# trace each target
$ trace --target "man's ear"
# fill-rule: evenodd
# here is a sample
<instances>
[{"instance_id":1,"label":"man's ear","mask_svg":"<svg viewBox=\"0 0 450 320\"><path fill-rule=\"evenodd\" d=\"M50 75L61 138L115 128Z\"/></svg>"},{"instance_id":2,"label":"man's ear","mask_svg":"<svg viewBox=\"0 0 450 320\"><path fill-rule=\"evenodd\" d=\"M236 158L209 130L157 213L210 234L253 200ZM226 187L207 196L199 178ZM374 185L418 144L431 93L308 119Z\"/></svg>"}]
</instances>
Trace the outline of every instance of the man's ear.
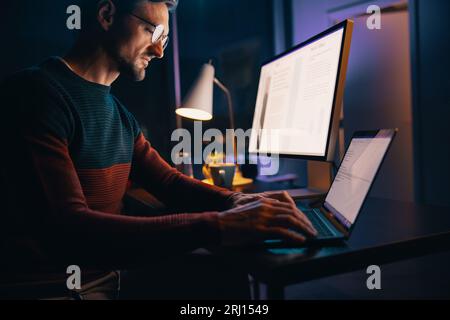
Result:
<instances>
[{"instance_id":1,"label":"man's ear","mask_svg":"<svg viewBox=\"0 0 450 320\"><path fill-rule=\"evenodd\" d=\"M100 24L101 28L106 31L107 31L112 27L114 20L114 19L116 12L116 7L114 3L110 0L101 0L98 4L97 15L97 19Z\"/></svg>"}]
</instances>

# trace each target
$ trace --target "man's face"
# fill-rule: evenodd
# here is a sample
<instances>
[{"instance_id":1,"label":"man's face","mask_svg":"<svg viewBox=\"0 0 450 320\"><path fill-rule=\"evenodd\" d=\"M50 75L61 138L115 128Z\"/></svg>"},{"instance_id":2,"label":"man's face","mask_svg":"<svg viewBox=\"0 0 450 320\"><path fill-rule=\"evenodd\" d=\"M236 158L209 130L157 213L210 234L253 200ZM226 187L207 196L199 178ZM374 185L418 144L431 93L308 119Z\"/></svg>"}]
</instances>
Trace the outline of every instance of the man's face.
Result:
<instances>
[{"instance_id":1,"label":"man's face","mask_svg":"<svg viewBox=\"0 0 450 320\"><path fill-rule=\"evenodd\" d=\"M141 81L145 79L146 73L146 69L153 58L162 58L164 54L163 44L161 42L156 43L152 43L153 27L140 19L143 19L155 25L164 25L164 35L168 36L169 30L169 14L167 6L163 3L152 3L145 0L135 8L131 13L139 17L138 18L128 13L117 13L118 18L110 33L110 52L116 60L120 72L129 76L136 81Z\"/></svg>"}]
</instances>

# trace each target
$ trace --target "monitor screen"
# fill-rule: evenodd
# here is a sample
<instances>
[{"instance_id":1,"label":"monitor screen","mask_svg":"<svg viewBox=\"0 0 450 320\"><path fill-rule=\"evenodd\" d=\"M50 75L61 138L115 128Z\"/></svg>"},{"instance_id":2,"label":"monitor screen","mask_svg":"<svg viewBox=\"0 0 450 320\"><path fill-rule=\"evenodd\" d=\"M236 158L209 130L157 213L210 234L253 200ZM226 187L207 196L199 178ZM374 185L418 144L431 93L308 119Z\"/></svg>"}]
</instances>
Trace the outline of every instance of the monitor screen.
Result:
<instances>
[{"instance_id":1,"label":"monitor screen","mask_svg":"<svg viewBox=\"0 0 450 320\"><path fill-rule=\"evenodd\" d=\"M322 157L326 156L329 133L331 127L333 107L338 78L344 34L344 26L288 53L262 67L254 117L249 149L250 153L266 153L297 156L303 156Z\"/></svg>"},{"instance_id":2,"label":"monitor screen","mask_svg":"<svg viewBox=\"0 0 450 320\"><path fill-rule=\"evenodd\" d=\"M380 130L375 136L371 137L367 136L357 137L353 138L344 158L334 181L326 198L324 206L328 210L334 215L336 219L346 227L350 228L355 221L358 215L378 171L394 136L394 130Z\"/></svg>"}]
</instances>

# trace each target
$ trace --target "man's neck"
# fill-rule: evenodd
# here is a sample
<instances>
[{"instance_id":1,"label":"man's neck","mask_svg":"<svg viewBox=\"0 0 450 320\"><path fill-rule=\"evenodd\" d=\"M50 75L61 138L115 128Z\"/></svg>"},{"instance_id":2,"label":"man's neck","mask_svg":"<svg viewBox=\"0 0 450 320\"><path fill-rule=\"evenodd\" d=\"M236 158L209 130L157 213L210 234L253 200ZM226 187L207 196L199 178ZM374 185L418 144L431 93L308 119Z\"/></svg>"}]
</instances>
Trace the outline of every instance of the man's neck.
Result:
<instances>
[{"instance_id":1,"label":"man's neck","mask_svg":"<svg viewBox=\"0 0 450 320\"><path fill-rule=\"evenodd\" d=\"M109 86L119 77L120 73L115 62L109 57L105 51L101 48L86 49L86 46L76 45L63 59L63 60L71 70L79 76L90 82L97 83L102 85Z\"/></svg>"}]
</instances>

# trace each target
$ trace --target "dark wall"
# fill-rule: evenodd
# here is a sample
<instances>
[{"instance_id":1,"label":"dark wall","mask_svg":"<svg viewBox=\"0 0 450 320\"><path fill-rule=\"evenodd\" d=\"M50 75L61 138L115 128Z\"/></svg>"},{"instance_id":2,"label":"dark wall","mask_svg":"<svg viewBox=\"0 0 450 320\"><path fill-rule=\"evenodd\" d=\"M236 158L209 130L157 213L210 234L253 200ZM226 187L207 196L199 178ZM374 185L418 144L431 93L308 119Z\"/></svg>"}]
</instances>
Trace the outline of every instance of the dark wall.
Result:
<instances>
[{"instance_id":1,"label":"dark wall","mask_svg":"<svg viewBox=\"0 0 450 320\"><path fill-rule=\"evenodd\" d=\"M450 62L448 58L450 50L450 21L447 16L450 11L450 2L446 0L411 0L407 1L409 12L411 49L410 54L412 79L408 83L412 89L412 123L413 141L412 145L414 170L413 175L415 200L422 203L449 206L450 202L448 182L450 178L450 135L448 131L448 124L450 117ZM388 3L398 3L394 0L354 1L350 0L318 0L314 1L304 0L293 0L294 38L297 43L327 28L337 18L351 17L361 9L365 10L369 4L378 4L382 6ZM366 88L378 88L383 79L365 83ZM391 190L391 199L400 192L390 186L385 191ZM352 111L347 102L345 115L357 117L357 114L348 114ZM347 95L359 95L364 92L358 90L351 92L347 90ZM373 62L368 55L364 68L368 68ZM361 103L361 110L366 110L366 105ZM382 97L391 100L395 95ZM393 34L386 34L387 39ZM370 121L377 121L375 116ZM396 48L394 44L389 49ZM365 69L359 67L356 71ZM390 76L389 81L395 79ZM372 41L367 47L373 45Z\"/></svg>"},{"instance_id":2,"label":"dark wall","mask_svg":"<svg viewBox=\"0 0 450 320\"><path fill-rule=\"evenodd\" d=\"M2 1L0 9L0 30L2 45L0 64L0 75L2 78L6 75L40 62L47 57L53 55L60 55L67 51L75 38L75 32L71 31L66 28L66 20L68 16L65 9L75 1L65 0L54 1L50 0L35 1L31 0L25 0L23 1Z\"/></svg>"},{"instance_id":3,"label":"dark wall","mask_svg":"<svg viewBox=\"0 0 450 320\"><path fill-rule=\"evenodd\" d=\"M66 26L66 21L69 16L66 12L68 6L79 3L77 0L21 0L4 2L0 3L0 31L2 44L0 54L0 80L9 74L43 61L46 57L54 55L62 56L68 51L76 38L77 32L69 30ZM170 161L170 135L171 129L174 125L171 121L171 116L174 112L174 106L171 81L171 51L169 47L165 60L153 62L148 71L148 75L146 80L140 83L135 83L127 79L120 79L113 86L113 92L128 108L134 114L154 146L166 159Z\"/></svg>"},{"instance_id":4,"label":"dark wall","mask_svg":"<svg viewBox=\"0 0 450 320\"><path fill-rule=\"evenodd\" d=\"M416 171L419 181L418 188L419 200L425 203L450 206L449 186L450 176L450 135L449 131L450 111L450 21L448 17L450 10L450 1L444 0L412 0L414 18L412 25L415 35L413 46L414 54L413 58L414 86L414 112L416 159L417 163Z\"/></svg>"},{"instance_id":5,"label":"dark wall","mask_svg":"<svg viewBox=\"0 0 450 320\"><path fill-rule=\"evenodd\" d=\"M199 0L180 1L177 13L178 17L182 92L184 96L197 76L202 65L212 59L216 69L216 76L231 90L236 110L236 127L247 129L251 127L252 123L259 78L260 64L273 55L273 37L272 0L254 0L235 1L232 6L228 0L203 1ZM214 120L204 125L221 129L228 125L228 112L225 98L220 91L216 89L214 104Z\"/></svg>"}]
</instances>

